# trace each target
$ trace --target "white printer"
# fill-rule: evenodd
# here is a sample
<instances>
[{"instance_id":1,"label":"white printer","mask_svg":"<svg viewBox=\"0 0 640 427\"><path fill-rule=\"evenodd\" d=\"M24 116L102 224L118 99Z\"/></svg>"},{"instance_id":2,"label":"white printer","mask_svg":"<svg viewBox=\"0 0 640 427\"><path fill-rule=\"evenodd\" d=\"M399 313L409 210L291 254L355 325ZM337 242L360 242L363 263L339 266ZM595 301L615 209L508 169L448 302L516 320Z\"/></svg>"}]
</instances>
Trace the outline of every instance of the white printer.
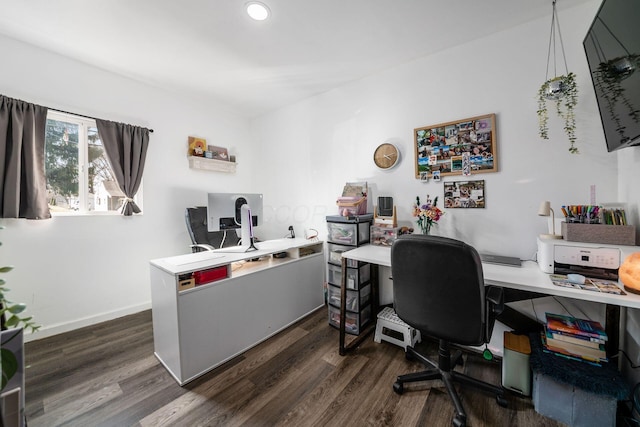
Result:
<instances>
[{"instance_id":1,"label":"white printer","mask_svg":"<svg viewBox=\"0 0 640 427\"><path fill-rule=\"evenodd\" d=\"M628 255L639 251L640 247L578 242L564 240L546 239L537 238L537 261L540 268L544 273L567 274L580 274L585 276L610 280L618 280L618 269Z\"/></svg>"}]
</instances>

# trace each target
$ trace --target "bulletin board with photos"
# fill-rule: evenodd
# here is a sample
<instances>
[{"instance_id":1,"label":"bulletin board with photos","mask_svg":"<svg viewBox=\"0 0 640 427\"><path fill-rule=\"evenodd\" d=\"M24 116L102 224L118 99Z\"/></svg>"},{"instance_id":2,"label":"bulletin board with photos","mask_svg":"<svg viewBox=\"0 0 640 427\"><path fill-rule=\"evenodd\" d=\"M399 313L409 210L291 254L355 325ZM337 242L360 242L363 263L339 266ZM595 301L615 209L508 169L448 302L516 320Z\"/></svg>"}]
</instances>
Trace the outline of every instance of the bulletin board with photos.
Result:
<instances>
[{"instance_id":1,"label":"bulletin board with photos","mask_svg":"<svg viewBox=\"0 0 640 427\"><path fill-rule=\"evenodd\" d=\"M415 149L415 173L417 180L450 175L457 175L468 176L472 174L497 171L497 151L495 113L461 120L422 127L414 129Z\"/></svg>"}]
</instances>

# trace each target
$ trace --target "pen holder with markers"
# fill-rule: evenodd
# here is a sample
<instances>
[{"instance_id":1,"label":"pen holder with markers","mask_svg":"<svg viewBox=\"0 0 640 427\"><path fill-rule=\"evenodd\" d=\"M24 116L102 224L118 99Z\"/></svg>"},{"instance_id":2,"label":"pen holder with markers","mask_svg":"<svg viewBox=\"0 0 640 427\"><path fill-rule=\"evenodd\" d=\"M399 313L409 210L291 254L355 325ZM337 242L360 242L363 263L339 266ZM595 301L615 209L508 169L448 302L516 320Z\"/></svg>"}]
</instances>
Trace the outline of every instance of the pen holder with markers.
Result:
<instances>
[{"instance_id":1,"label":"pen holder with markers","mask_svg":"<svg viewBox=\"0 0 640 427\"><path fill-rule=\"evenodd\" d=\"M573 205L562 206L562 211L565 217L565 222L568 223L593 224L600 224L602 213L601 207L597 206Z\"/></svg>"},{"instance_id":2,"label":"pen holder with markers","mask_svg":"<svg viewBox=\"0 0 640 427\"><path fill-rule=\"evenodd\" d=\"M568 217L564 219L568 223L594 224L599 224L601 219L597 216L593 216L582 214L580 214L580 215Z\"/></svg>"},{"instance_id":3,"label":"pen holder with markers","mask_svg":"<svg viewBox=\"0 0 640 427\"><path fill-rule=\"evenodd\" d=\"M565 216L565 221L561 225L561 230L563 238L568 241L572 241L630 246L634 246L636 234L635 226L628 224L625 212L625 208L619 204L605 204L598 206L586 205L574 205L562 206L562 211Z\"/></svg>"}]
</instances>

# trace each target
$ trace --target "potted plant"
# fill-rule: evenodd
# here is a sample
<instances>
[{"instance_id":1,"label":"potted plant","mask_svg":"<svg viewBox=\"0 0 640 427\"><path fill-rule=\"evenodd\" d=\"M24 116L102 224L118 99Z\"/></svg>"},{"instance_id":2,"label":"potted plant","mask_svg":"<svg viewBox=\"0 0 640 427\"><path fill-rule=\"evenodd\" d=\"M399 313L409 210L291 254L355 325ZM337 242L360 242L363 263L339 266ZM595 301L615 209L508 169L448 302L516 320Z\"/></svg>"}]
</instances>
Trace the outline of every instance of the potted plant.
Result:
<instances>
[{"instance_id":1,"label":"potted plant","mask_svg":"<svg viewBox=\"0 0 640 427\"><path fill-rule=\"evenodd\" d=\"M539 121L539 134L541 138L548 139L548 116L547 101L555 102L558 115L564 119L564 130L570 142L569 152L573 154L577 154L576 139L575 133L576 125L574 109L577 104L578 92L574 73L567 73L566 75L558 76L544 82L538 91L538 108L537 113Z\"/></svg>"},{"instance_id":2,"label":"potted plant","mask_svg":"<svg viewBox=\"0 0 640 427\"><path fill-rule=\"evenodd\" d=\"M7 299L7 293L9 290L6 286L6 281L0 278L0 346L1 375L0 392L9 391L13 390L12 384L21 388L20 408L18 408L20 416L24 419L24 379L15 380L16 375L24 372L24 363L23 330L29 330L33 332L38 330L40 326L35 323L31 317L23 317L22 314L26 307L24 303L16 303L12 302ZM0 273L7 273L14 268L11 266L0 267ZM3 418L0 421L4 424ZM0 229L5 228L0 225ZM0 414L0 416L4 417L4 414ZM23 422L18 425L24 425Z\"/></svg>"}]
</instances>

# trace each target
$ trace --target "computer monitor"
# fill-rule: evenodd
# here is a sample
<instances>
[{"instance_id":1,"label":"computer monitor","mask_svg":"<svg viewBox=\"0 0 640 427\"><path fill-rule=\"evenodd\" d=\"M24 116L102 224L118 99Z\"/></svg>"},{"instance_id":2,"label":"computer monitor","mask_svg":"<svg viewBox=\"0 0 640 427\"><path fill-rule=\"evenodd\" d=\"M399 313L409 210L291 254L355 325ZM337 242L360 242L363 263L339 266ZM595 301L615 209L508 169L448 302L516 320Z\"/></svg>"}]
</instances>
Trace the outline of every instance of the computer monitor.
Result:
<instances>
[{"instance_id":1,"label":"computer monitor","mask_svg":"<svg viewBox=\"0 0 640 427\"><path fill-rule=\"evenodd\" d=\"M209 232L222 231L242 228L243 221L242 208L243 204L249 206L252 219L250 226L258 226L262 224L263 218L263 195L252 193L208 193L207 214L207 227Z\"/></svg>"}]
</instances>

